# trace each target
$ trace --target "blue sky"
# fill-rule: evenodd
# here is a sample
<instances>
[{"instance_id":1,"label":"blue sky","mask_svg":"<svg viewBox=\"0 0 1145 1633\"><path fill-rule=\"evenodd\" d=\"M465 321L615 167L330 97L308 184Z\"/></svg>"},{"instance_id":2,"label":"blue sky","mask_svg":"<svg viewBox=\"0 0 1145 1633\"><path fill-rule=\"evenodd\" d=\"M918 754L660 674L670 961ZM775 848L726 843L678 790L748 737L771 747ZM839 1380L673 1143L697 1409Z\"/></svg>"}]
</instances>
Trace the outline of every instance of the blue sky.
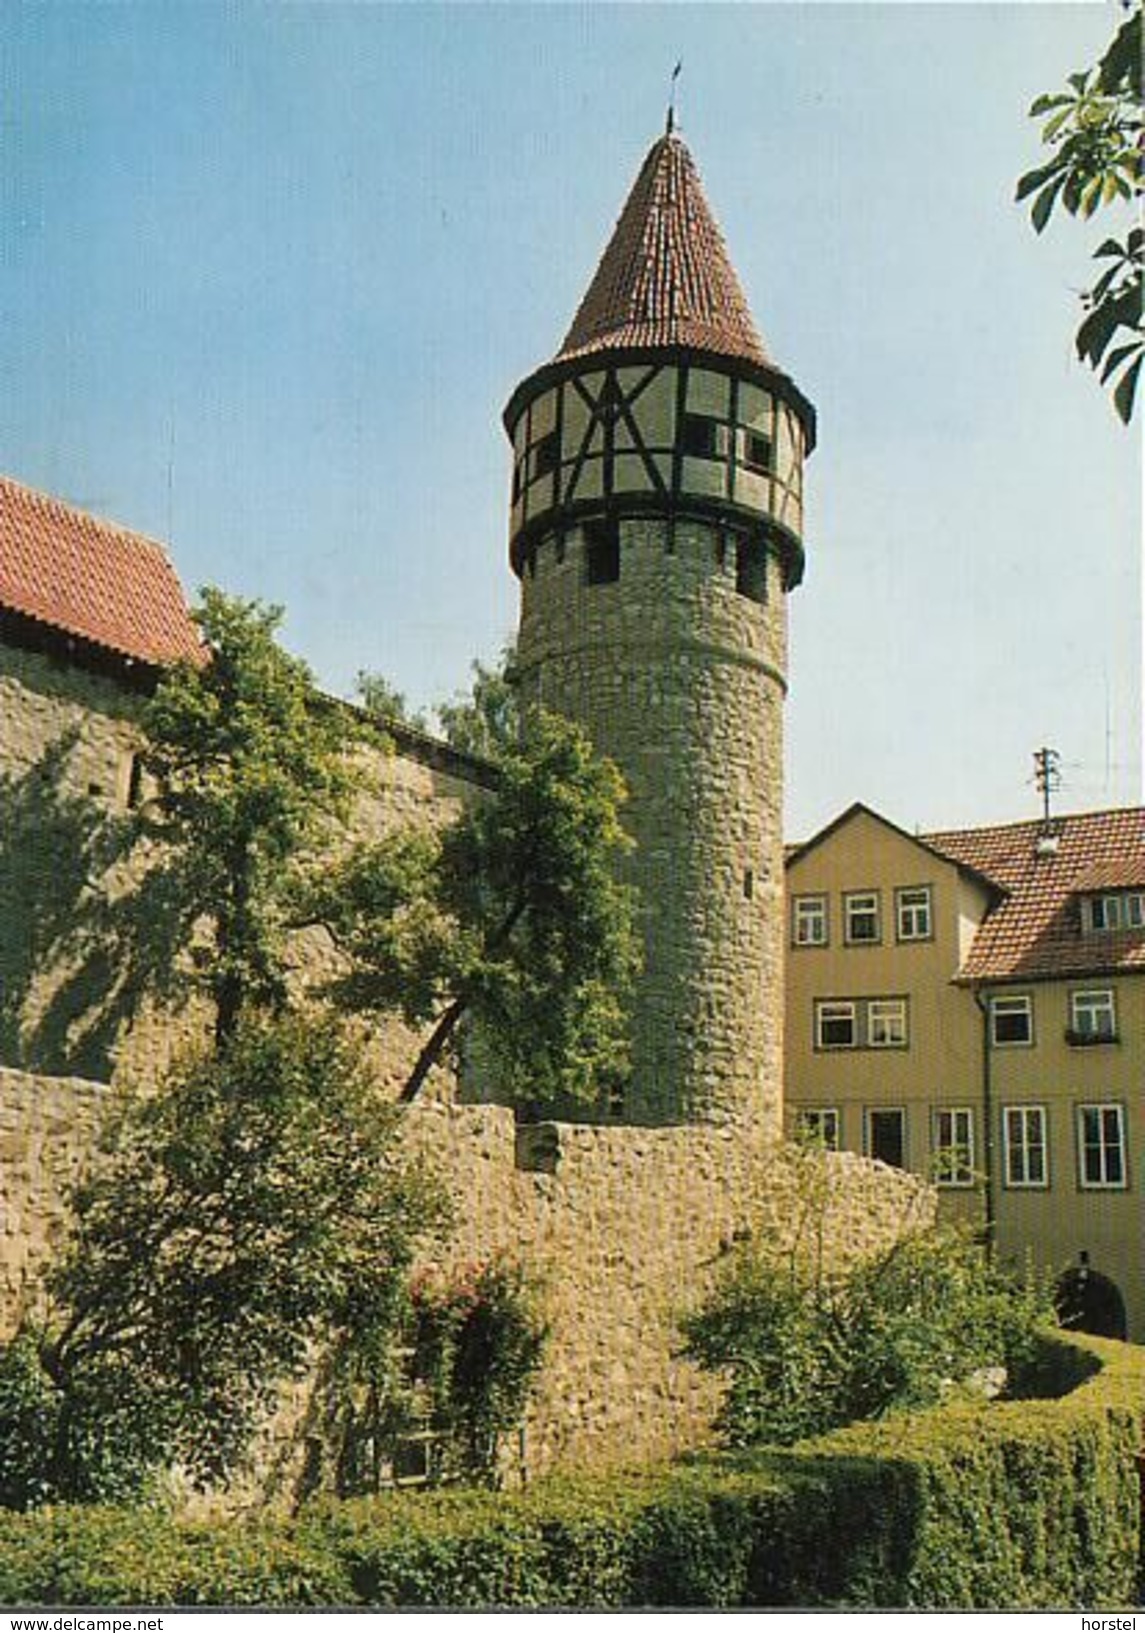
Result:
<instances>
[{"instance_id":1,"label":"blue sky","mask_svg":"<svg viewBox=\"0 0 1145 1633\"><path fill-rule=\"evenodd\" d=\"M332 691L349 692L359 667L383 671L418 704L462 687L472 656L492 657L516 620L516 587L505 562L508 459L499 414L514 384L557 348L646 149L662 128L669 70L682 57L679 117L767 343L819 408L821 444L809 465L808 577L793 597L787 781L789 835L802 837L859 797L906 826L934 827L1035 815L1031 751L1046 742L1062 753L1065 810L1141 799L1139 444L1072 356L1073 304L1101 229L1065 222L1037 240L1012 200L1014 177L1039 156L1029 101L1096 57L1119 17L1108 4L62 5L0 9L0 465L8 474L167 540L188 588L208 582L286 604L286 638Z\"/></svg>"}]
</instances>

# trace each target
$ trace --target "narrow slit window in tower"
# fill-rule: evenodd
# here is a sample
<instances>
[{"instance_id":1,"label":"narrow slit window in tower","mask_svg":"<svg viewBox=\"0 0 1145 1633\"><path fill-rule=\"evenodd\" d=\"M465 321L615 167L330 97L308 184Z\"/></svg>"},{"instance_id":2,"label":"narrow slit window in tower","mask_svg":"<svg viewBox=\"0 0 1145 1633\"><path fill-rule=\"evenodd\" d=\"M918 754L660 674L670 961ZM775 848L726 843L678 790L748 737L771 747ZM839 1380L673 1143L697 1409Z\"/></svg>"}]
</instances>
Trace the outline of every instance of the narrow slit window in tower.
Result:
<instances>
[{"instance_id":1,"label":"narrow slit window in tower","mask_svg":"<svg viewBox=\"0 0 1145 1633\"><path fill-rule=\"evenodd\" d=\"M534 446L534 475L539 476L552 470L556 467L559 457L559 445L557 433L553 431L540 438Z\"/></svg>"},{"instance_id":2,"label":"narrow slit window in tower","mask_svg":"<svg viewBox=\"0 0 1145 1633\"><path fill-rule=\"evenodd\" d=\"M740 538L736 547L736 588L738 593L755 602L762 604L766 601L766 552L752 541Z\"/></svg>"},{"instance_id":3,"label":"narrow slit window in tower","mask_svg":"<svg viewBox=\"0 0 1145 1633\"><path fill-rule=\"evenodd\" d=\"M590 585L599 585L618 581L620 574L620 548L618 524L614 521L587 523L584 528L585 542L586 582Z\"/></svg>"}]
</instances>

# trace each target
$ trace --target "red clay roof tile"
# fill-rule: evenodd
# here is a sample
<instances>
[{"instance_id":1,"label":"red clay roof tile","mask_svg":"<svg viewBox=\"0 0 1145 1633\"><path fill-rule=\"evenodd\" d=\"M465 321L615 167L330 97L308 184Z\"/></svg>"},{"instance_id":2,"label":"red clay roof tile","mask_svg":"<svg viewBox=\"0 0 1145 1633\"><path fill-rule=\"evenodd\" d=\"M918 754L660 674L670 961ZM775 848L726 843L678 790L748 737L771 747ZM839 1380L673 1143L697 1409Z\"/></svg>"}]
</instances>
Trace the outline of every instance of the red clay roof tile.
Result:
<instances>
[{"instance_id":1,"label":"red clay roof tile","mask_svg":"<svg viewBox=\"0 0 1145 1633\"><path fill-rule=\"evenodd\" d=\"M206 656L174 569L160 544L0 476L0 607L127 657L151 664L163 664L182 659L200 663Z\"/></svg>"},{"instance_id":2,"label":"red clay roof tile","mask_svg":"<svg viewBox=\"0 0 1145 1633\"><path fill-rule=\"evenodd\" d=\"M622 347L685 345L771 367L690 153L680 136L670 133L656 142L647 156L587 292L557 356L558 361Z\"/></svg>"},{"instance_id":3,"label":"red clay roof tile","mask_svg":"<svg viewBox=\"0 0 1145 1633\"><path fill-rule=\"evenodd\" d=\"M1056 847L1038 847L1045 828L1040 821L928 834L925 843L994 880L1007 894L981 924L959 978L964 980L1041 979L1061 976L1145 972L1145 929L1097 933L1083 928L1079 897L1103 888L1134 888L1145 876L1145 807L1055 817L1051 825Z\"/></svg>"}]
</instances>

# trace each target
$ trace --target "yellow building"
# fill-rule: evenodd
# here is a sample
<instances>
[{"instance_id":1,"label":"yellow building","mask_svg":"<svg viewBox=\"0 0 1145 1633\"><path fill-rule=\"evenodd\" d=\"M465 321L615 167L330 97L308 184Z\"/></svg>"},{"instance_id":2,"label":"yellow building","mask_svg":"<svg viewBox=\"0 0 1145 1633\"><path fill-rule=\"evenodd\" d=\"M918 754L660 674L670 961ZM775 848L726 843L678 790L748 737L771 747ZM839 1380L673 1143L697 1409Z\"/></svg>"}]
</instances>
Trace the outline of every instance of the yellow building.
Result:
<instances>
[{"instance_id":1,"label":"yellow building","mask_svg":"<svg viewBox=\"0 0 1145 1633\"><path fill-rule=\"evenodd\" d=\"M1145 809L1135 808L914 837L858 803L787 857L788 937L786 1032L786 1110L790 1128L816 1131L831 1147L854 1150L935 1179L947 1216L977 1222L991 1231L1003 1260L1033 1259L1056 1274L1064 1316L1090 1329L1145 1342L1145 881Z\"/></svg>"}]
</instances>

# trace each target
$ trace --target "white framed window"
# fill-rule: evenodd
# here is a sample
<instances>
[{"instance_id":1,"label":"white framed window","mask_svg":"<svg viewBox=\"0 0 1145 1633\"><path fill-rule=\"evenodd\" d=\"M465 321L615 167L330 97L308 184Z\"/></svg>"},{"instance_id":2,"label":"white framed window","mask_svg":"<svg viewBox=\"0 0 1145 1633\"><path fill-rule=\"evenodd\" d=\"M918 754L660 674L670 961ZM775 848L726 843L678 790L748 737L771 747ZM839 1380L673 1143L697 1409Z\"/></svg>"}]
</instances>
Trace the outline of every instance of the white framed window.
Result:
<instances>
[{"instance_id":1,"label":"white framed window","mask_svg":"<svg viewBox=\"0 0 1145 1633\"><path fill-rule=\"evenodd\" d=\"M821 894L795 896L792 906L792 942L794 947L818 947L828 945L828 897Z\"/></svg>"},{"instance_id":2,"label":"white framed window","mask_svg":"<svg viewBox=\"0 0 1145 1633\"><path fill-rule=\"evenodd\" d=\"M906 999L901 998L870 999L867 1006L867 1033L868 1043L871 1048L906 1048L908 1040Z\"/></svg>"},{"instance_id":3,"label":"white framed window","mask_svg":"<svg viewBox=\"0 0 1145 1633\"><path fill-rule=\"evenodd\" d=\"M965 1107L935 1108L932 1124L932 1139L934 1159L934 1181L939 1187L968 1188L974 1184L974 1137L972 1109Z\"/></svg>"},{"instance_id":4,"label":"white framed window","mask_svg":"<svg viewBox=\"0 0 1145 1633\"><path fill-rule=\"evenodd\" d=\"M1107 1102L1079 1105L1077 1109L1077 1131L1080 1186L1084 1189L1124 1189L1127 1185L1124 1109L1120 1103Z\"/></svg>"},{"instance_id":5,"label":"white framed window","mask_svg":"<svg viewBox=\"0 0 1145 1633\"><path fill-rule=\"evenodd\" d=\"M901 1169L906 1167L906 1113L902 1108L867 1108L864 1115L866 1155Z\"/></svg>"},{"instance_id":6,"label":"white framed window","mask_svg":"<svg viewBox=\"0 0 1145 1633\"><path fill-rule=\"evenodd\" d=\"M896 890L896 934L899 942L929 940L932 936L932 915L931 890L929 886L902 887Z\"/></svg>"},{"instance_id":7,"label":"white framed window","mask_svg":"<svg viewBox=\"0 0 1145 1633\"><path fill-rule=\"evenodd\" d=\"M880 943L881 937L879 896L877 891L847 892L843 896L846 943L850 945L868 945Z\"/></svg>"},{"instance_id":8,"label":"white framed window","mask_svg":"<svg viewBox=\"0 0 1145 1633\"><path fill-rule=\"evenodd\" d=\"M1045 1188L1049 1183L1047 1113L1043 1105L1010 1105L1003 1108L1002 1130L1003 1134L1003 1168L1005 1184L1008 1188Z\"/></svg>"},{"instance_id":9,"label":"white framed window","mask_svg":"<svg viewBox=\"0 0 1145 1633\"><path fill-rule=\"evenodd\" d=\"M805 1107L797 1110L795 1124L796 1135L809 1143L820 1145L827 1150L836 1151L840 1149L840 1115L838 1109L833 1107Z\"/></svg>"},{"instance_id":10,"label":"white framed window","mask_svg":"<svg viewBox=\"0 0 1145 1633\"><path fill-rule=\"evenodd\" d=\"M857 1045L856 1004L852 1001L817 1001L815 1005L815 1033L816 1047L822 1049L853 1048Z\"/></svg>"},{"instance_id":11,"label":"white framed window","mask_svg":"<svg viewBox=\"0 0 1145 1633\"><path fill-rule=\"evenodd\" d=\"M1138 890L1100 894L1087 899L1088 927L1094 931L1115 931L1119 929L1140 929L1145 927L1145 892Z\"/></svg>"},{"instance_id":12,"label":"white framed window","mask_svg":"<svg viewBox=\"0 0 1145 1633\"><path fill-rule=\"evenodd\" d=\"M994 996L990 1003L991 1029L991 1040L994 1047L1029 1046L1033 1044L1033 1019L1032 1000L1029 995Z\"/></svg>"},{"instance_id":13,"label":"white framed window","mask_svg":"<svg viewBox=\"0 0 1145 1633\"><path fill-rule=\"evenodd\" d=\"M1112 1041L1116 1036L1116 1017L1114 993L1112 989L1088 989L1072 992L1070 1002L1070 1040L1079 1042Z\"/></svg>"}]
</instances>

